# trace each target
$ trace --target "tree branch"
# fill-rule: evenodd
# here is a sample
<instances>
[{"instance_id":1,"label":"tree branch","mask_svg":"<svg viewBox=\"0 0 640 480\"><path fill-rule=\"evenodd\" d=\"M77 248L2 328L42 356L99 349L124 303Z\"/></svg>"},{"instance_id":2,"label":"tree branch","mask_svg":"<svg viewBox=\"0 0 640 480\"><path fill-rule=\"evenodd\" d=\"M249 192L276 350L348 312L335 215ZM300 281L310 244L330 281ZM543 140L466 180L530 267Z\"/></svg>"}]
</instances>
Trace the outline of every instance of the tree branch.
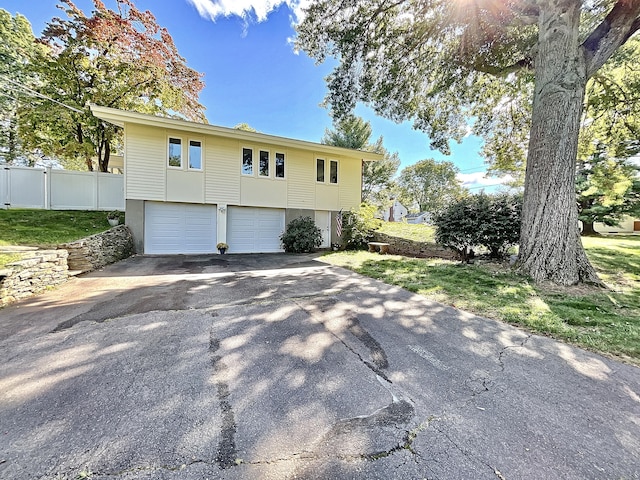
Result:
<instances>
[{"instance_id":1,"label":"tree branch","mask_svg":"<svg viewBox=\"0 0 640 480\"><path fill-rule=\"evenodd\" d=\"M523 58L517 62L507 66L502 67L484 64L480 62L474 62L473 69L479 72L497 76L501 76L521 70L526 69L530 69L532 66L532 60L529 58Z\"/></svg>"},{"instance_id":2,"label":"tree branch","mask_svg":"<svg viewBox=\"0 0 640 480\"><path fill-rule=\"evenodd\" d=\"M611 56L615 51L633 35L640 27L640 0L618 0L609 13L601 23L586 39L582 45L585 55L587 70L587 77L592 76Z\"/></svg>"}]
</instances>

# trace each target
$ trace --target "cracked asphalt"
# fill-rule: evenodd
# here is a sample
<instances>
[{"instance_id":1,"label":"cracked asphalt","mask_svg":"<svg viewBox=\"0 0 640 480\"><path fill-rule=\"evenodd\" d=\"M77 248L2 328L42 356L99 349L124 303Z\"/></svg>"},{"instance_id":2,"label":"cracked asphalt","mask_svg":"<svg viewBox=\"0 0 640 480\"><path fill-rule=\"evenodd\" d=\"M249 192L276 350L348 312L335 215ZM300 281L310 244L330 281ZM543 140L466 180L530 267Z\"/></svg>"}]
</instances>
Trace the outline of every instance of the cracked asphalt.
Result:
<instances>
[{"instance_id":1,"label":"cracked asphalt","mask_svg":"<svg viewBox=\"0 0 640 480\"><path fill-rule=\"evenodd\" d=\"M77 277L56 290L0 310L0 479L257 479L640 479L640 369L422 298L408 292L323 263L313 255L136 256L93 273Z\"/></svg>"}]
</instances>

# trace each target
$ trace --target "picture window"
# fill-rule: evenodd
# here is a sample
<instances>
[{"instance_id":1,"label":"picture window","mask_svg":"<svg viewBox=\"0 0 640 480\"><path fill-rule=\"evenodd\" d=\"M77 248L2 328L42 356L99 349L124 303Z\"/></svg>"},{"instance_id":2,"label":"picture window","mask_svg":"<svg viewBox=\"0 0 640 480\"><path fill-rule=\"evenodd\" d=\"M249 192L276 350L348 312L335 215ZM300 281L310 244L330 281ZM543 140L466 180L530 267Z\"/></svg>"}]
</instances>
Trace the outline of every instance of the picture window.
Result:
<instances>
[{"instance_id":1,"label":"picture window","mask_svg":"<svg viewBox=\"0 0 640 480\"><path fill-rule=\"evenodd\" d=\"M285 178L285 154L283 153L276 153L275 168L275 177L278 178Z\"/></svg>"},{"instance_id":2,"label":"picture window","mask_svg":"<svg viewBox=\"0 0 640 480\"><path fill-rule=\"evenodd\" d=\"M242 161L242 175L253 175L253 150L249 148L243 148Z\"/></svg>"},{"instance_id":3,"label":"picture window","mask_svg":"<svg viewBox=\"0 0 640 480\"><path fill-rule=\"evenodd\" d=\"M189 169L202 170L202 144L200 141L190 140L189 143Z\"/></svg>"},{"instance_id":4,"label":"picture window","mask_svg":"<svg viewBox=\"0 0 640 480\"><path fill-rule=\"evenodd\" d=\"M168 166L173 167L182 168L182 148L181 139L177 138L169 138Z\"/></svg>"},{"instance_id":5,"label":"picture window","mask_svg":"<svg viewBox=\"0 0 640 480\"><path fill-rule=\"evenodd\" d=\"M261 150L259 156L259 175L264 177L268 177L269 175L269 153L270 152Z\"/></svg>"},{"instance_id":6,"label":"picture window","mask_svg":"<svg viewBox=\"0 0 640 480\"><path fill-rule=\"evenodd\" d=\"M325 180L325 160L323 159L317 159L316 178L317 182L324 182Z\"/></svg>"},{"instance_id":7,"label":"picture window","mask_svg":"<svg viewBox=\"0 0 640 480\"><path fill-rule=\"evenodd\" d=\"M338 182L338 162L336 161L330 161L330 165L329 180L331 184L337 184Z\"/></svg>"}]
</instances>

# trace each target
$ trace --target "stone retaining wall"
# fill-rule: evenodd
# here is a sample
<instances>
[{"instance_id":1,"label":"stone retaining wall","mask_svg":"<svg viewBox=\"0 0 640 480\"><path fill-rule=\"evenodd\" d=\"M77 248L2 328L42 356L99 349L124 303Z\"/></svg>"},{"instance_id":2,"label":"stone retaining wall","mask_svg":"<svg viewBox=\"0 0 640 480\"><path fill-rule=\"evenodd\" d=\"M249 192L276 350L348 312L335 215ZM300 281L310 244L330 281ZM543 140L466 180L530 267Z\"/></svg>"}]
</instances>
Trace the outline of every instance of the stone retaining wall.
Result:
<instances>
[{"instance_id":1,"label":"stone retaining wall","mask_svg":"<svg viewBox=\"0 0 640 480\"><path fill-rule=\"evenodd\" d=\"M453 260L459 259L457 253L451 249L445 248L430 242L417 242L410 240L391 236L378 232L374 232L373 241L388 243L390 244L389 253L411 257L432 257Z\"/></svg>"},{"instance_id":2,"label":"stone retaining wall","mask_svg":"<svg viewBox=\"0 0 640 480\"><path fill-rule=\"evenodd\" d=\"M41 292L48 288L66 282L68 275L67 258L68 254L66 250L35 250L37 251L17 252L24 258L8 264L0 272L0 305L5 305L12 302ZM11 253L5 251L2 253Z\"/></svg>"},{"instance_id":3,"label":"stone retaining wall","mask_svg":"<svg viewBox=\"0 0 640 480\"><path fill-rule=\"evenodd\" d=\"M119 225L104 232L87 237L71 243L60 245L58 248L67 250L69 254L68 261L69 270L75 270L84 272L98 269L107 265L131 256L134 251L133 238L129 229L126 225Z\"/></svg>"}]
</instances>

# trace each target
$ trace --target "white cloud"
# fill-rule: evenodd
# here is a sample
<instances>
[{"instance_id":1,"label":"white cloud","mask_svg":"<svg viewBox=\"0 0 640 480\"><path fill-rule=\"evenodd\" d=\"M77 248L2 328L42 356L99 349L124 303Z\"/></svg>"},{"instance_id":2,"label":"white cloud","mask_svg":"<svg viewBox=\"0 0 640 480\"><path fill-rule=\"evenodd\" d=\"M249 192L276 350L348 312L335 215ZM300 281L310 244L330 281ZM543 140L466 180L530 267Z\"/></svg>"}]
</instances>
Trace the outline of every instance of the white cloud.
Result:
<instances>
[{"instance_id":1,"label":"white cloud","mask_svg":"<svg viewBox=\"0 0 640 480\"><path fill-rule=\"evenodd\" d=\"M511 175L507 175L500 177L491 177L487 176L487 172L477 172L473 173L458 173L456 177L462 184L466 188L477 188L501 185L514 180Z\"/></svg>"},{"instance_id":2,"label":"white cloud","mask_svg":"<svg viewBox=\"0 0 640 480\"><path fill-rule=\"evenodd\" d=\"M304 15L302 9L309 5L310 0L186 0L196 8L200 16L214 21L220 17L238 16L246 20L253 15L258 22L265 21L270 13L283 4L289 7L294 14L293 22L297 22L301 21Z\"/></svg>"}]
</instances>

